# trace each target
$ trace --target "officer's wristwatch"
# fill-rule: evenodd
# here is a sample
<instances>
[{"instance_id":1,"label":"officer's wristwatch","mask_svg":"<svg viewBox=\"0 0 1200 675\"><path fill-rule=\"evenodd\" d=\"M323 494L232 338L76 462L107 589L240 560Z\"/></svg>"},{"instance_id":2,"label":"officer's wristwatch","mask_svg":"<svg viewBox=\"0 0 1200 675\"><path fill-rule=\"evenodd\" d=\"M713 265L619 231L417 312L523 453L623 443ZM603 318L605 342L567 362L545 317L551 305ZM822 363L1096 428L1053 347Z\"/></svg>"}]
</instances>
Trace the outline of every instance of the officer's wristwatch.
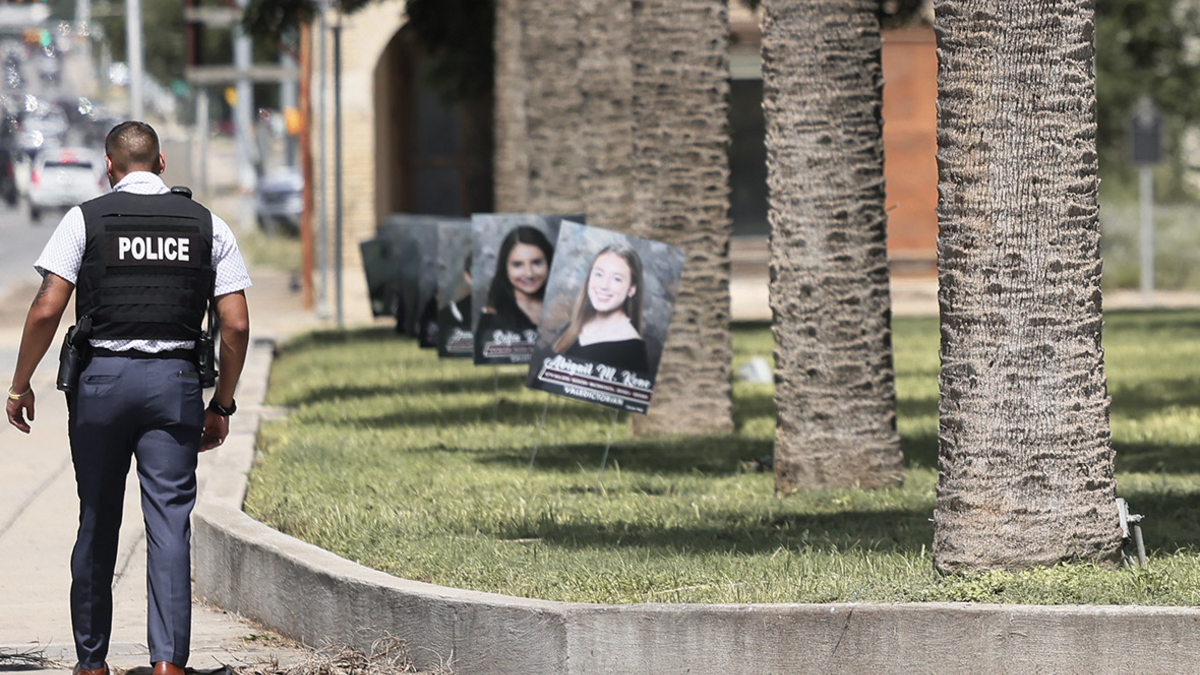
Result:
<instances>
[{"instance_id":1,"label":"officer's wristwatch","mask_svg":"<svg viewBox=\"0 0 1200 675\"><path fill-rule=\"evenodd\" d=\"M209 403L208 410L220 416L228 417L234 414L237 409L236 400L231 399L231 404L228 408L221 405L214 398Z\"/></svg>"}]
</instances>

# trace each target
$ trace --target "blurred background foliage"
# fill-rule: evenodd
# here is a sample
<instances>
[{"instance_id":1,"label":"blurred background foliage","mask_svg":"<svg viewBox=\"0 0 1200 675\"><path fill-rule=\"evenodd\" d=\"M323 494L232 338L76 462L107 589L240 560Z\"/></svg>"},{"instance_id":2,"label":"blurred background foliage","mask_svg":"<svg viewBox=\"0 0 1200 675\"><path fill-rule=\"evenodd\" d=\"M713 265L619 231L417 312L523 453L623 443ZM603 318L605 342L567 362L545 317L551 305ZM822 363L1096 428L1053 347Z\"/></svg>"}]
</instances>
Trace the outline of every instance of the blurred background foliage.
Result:
<instances>
[{"instance_id":1,"label":"blurred background foliage","mask_svg":"<svg viewBox=\"0 0 1200 675\"><path fill-rule=\"evenodd\" d=\"M1200 123L1200 3L1195 0L1096 0L1096 57L1098 132L1102 177L1132 192L1134 168L1129 164L1128 125L1131 111L1143 94L1155 101L1164 118L1164 150L1167 161L1166 170L1157 172L1158 183L1156 191L1162 201L1176 201L1188 197L1197 198L1194 186L1190 192L1185 182L1187 159L1182 151L1182 141L1186 128Z\"/></svg>"}]
</instances>

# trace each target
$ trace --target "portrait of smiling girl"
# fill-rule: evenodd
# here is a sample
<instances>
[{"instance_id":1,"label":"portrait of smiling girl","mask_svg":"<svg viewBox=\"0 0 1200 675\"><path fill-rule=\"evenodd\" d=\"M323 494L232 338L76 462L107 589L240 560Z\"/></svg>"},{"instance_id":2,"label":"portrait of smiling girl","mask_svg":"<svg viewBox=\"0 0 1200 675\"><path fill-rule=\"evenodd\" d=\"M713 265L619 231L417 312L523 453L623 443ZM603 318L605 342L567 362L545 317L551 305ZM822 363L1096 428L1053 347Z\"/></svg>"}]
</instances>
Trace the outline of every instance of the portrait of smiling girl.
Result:
<instances>
[{"instance_id":1,"label":"portrait of smiling girl","mask_svg":"<svg viewBox=\"0 0 1200 675\"><path fill-rule=\"evenodd\" d=\"M549 239L540 228L528 225L519 225L507 231L500 243L495 258L494 272L488 281L483 281L487 293L476 295L482 300L474 333L474 359L476 364L497 363L528 363L537 338L546 286L554 251ZM483 265L491 266L489 255Z\"/></svg>"},{"instance_id":2,"label":"portrait of smiling girl","mask_svg":"<svg viewBox=\"0 0 1200 675\"><path fill-rule=\"evenodd\" d=\"M633 248L624 244L614 244L604 248L593 258L575 304L571 322L552 347L554 352L572 358L595 362L621 369L645 373L650 369L646 346L641 331L644 279L642 260Z\"/></svg>"},{"instance_id":3,"label":"portrait of smiling girl","mask_svg":"<svg viewBox=\"0 0 1200 675\"><path fill-rule=\"evenodd\" d=\"M489 328L517 332L536 329L540 319L546 282L553 255L553 248L546 236L538 229L530 226L519 226L511 231L502 242L496 258L497 264L482 313L494 317L489 323Z\"/></svg>"}]
</instances>

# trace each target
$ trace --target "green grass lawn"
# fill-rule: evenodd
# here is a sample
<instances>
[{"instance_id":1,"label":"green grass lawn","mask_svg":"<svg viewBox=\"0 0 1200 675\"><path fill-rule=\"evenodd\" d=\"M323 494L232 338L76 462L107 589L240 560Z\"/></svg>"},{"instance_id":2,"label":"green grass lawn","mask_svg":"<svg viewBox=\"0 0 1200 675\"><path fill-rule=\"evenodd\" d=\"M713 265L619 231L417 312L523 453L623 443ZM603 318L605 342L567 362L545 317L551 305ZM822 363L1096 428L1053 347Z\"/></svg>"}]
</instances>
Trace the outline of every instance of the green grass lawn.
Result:
<instances>
[{"instance_id":1,"label":"green grass lawn","mask_svg":"<svg viewBox=\"0 0 1200 675\"><path fill-rule=\"evenodd\" d=\"M237 232L239 247L246 261L253 266L260 266L295 273L301 269L301 243L299 238L280 234L267 235L260 227L245 228Z\"/></svg>"},{"instance_id":2,"label":"green grass lawn","mask_svg":"<svg viewBox=\"0 0 1200 675\"><path fill-rule=\"evenodd\" d=\"M410 579L527 597L588 602L882 602L950 600L1035 603L1200 604L1200 312L1109 313L1105 333L1119 493L1146 517L1145 535L1152 559L1145 569L1106 571L1086 566L941 578L930 562L937 447L937 319L897 320L894 325L900 427L907 469L903 487L878 491L830 490L779 498L773 494L773 475L746 468L772 451L774 409L771 385L734 384L736 432L697 438L631 438L624 416L614 425L611 411L524 389L524 370L445 361L384 329L307 335L284 346L273 370L269 402L294 409L287 420L264 425L246 506L248 514L294 536L371 567ZM741 327L734 332L735 367L758 355L770 360L773 343L767 327ZM597 471L610 433L613 446L604 476ZM537 420L549 402L541 434Z\"/></svg>"}]
</instances>

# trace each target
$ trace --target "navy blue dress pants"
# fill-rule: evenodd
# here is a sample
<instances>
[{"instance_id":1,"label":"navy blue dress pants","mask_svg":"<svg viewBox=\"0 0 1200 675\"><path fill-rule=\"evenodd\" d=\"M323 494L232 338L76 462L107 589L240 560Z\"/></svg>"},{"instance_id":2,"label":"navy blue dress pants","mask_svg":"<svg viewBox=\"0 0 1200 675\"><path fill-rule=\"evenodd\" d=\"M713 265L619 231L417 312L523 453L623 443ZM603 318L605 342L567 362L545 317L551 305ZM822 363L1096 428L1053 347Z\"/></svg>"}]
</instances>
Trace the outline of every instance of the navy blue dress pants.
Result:
<instances>
[{"instance_id":1,"label":"navy blue dress pants","mask_svg":"<svg viewBox=\"0 0 1200 675\"><path fill-rule=\"evenodd\" d=\"M191 600L190 561L190 516L196 497L196 468L204 415L202 393L194 364L184 359L95 357L85 367L75 391L68 395L69 431L80 506L79 529L71 560L72 585L70 599L73 630L79 664L84 668L100 668L107 656L112 626L112 589L126 478L132 458L136 457L146 538L148 606L147 631L151 662L164 661L185 666L190 648Z\"/></svg>"}]
</instances>

